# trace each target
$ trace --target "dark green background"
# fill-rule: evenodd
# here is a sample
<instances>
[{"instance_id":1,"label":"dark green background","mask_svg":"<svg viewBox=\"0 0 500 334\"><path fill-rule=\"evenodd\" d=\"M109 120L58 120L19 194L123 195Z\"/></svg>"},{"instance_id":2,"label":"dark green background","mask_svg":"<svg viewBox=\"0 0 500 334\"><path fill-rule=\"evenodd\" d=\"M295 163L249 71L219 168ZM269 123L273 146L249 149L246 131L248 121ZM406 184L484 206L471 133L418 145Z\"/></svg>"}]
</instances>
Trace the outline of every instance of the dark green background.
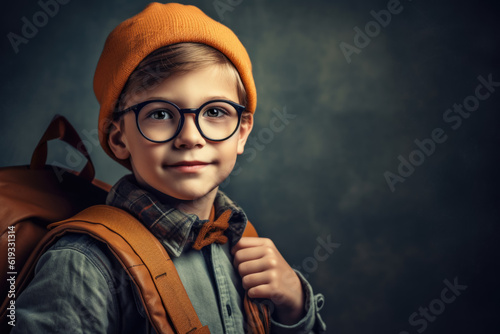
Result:
<instances>
[{"instance_id":1,"label":"dark green background","mask_svg":"<svg viewBox=\"0 0 500 334\"><path fill-rule=\"evenodd\" d=\"M486 1L402 1L403 10L348 63L338 46L342 41L353 45L354 29L374 20L369 11L386 9L387 1L260 1L242 0L223 15L223 22L236 32L248 50L253 63L259 101L251 148L258 153L240 156L240 172L224 184L224 190L244 207L262 235L272 238L291 265L305 267L314 289L327 297L322 314L330 333L416 333L422 326L410 326L409 315L440 297L446 279L468 287L425 329L425 333L483 333L498 330L499 297L499 195L498 159L500 87L454 131L442 118L445 111L474 93L480 75L500 82L499 10ZM92 91L93 72L106 37L115 25L144 8L146 1L95 1L71 0L15 54L6 36L10 31L20 35L23 15L30 19L40 8L35 0L2 5L2 42L0 124L0 166L27 164L34 146L55 113L65 115L83 136L95 133L99 108ZM447 138L408 178L391 192L383 174L387 171L397 173L399 154L406 158L417 148L413 140L429 138L434 128L442 128ZM126 172L104 154L101 148L89 141L99 178L112 184ZM297 115L281 132L268 133L275 109ZM73 159L64 146L53 143L48 161L68 165ZM341 245L327 258L313 259L319 240L328 240ZM221 20L211 1L198 1L198 5L211 17Z\"/></svg>"}]
</instances>

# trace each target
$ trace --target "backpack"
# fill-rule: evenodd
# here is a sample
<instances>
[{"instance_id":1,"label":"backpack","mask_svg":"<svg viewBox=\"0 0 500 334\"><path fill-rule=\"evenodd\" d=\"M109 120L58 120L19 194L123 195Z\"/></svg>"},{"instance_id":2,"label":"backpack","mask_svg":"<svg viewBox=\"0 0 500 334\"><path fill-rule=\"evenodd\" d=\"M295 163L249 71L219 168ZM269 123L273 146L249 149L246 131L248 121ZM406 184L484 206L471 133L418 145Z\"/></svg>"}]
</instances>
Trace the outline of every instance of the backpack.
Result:
<instances>
[{"instance_id":1,"label":"backpack","mask_svg":"<svg viewBox=\"0 0 500 334\"><path fill-rule=\"evenodd\" d=\"M188 333L199 334L210 333L208 327L201 324L173 264L161 243L134 217L121 209L104 205L107 194L111 187L107 184L94 178L95 170L87 150L76 131L63 116L55 116L36 147L29 166L0 167L0 254L4 254L0 262L0 290L2 302L0 332L8 333L15 322L15 297L20 294L33 278L34 269L39 258L58 238L67 233L85 233L107 244L129 275L139 294L149 320L158 333ZM53 139L59 139L71 145L87 158L87 163L81 171L77 172L51 165L46 165L47 151L47 142ZM245 308L249 317L249 331L255 333L268 333L270 328L269 312L265 304L253 304L245 297ZM254 227L248 222L243 236L258 236Z\"/></svg>"}]
</instances>

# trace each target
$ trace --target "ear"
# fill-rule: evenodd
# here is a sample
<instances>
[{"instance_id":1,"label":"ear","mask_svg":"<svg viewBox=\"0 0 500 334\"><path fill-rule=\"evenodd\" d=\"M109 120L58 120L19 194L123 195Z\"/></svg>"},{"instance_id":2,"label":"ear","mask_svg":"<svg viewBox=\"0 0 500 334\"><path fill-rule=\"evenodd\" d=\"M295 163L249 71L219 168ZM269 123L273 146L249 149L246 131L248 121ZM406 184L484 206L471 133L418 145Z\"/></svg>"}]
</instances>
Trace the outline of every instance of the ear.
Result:
<instances>
[{"instance_id":1,"label":"ear","mask_svg":"<svg viewBox=\"0 0 500 334\"><path fill-rule=\"evenodd\" d=\"M237 151L238 154L242 154L244 152L244 148L247 140L252 130L253 126L253 114L248 114L244 116L245 120L243 122L243 118L240 124L239 135Z\"/></svg>"},{"instance_id":2,"label":"ear","mask_svg":"<svg viewBox=\"0 0 500 334\"><path fill-rule=\"evenodd\" d=\"M128 149L124 132L124 123L123 119L120 121L114 121L110 127L109 131L108 142L109 147L117 158L123 160L130 158L130 153Z\"/></svg>"}]
</instances>

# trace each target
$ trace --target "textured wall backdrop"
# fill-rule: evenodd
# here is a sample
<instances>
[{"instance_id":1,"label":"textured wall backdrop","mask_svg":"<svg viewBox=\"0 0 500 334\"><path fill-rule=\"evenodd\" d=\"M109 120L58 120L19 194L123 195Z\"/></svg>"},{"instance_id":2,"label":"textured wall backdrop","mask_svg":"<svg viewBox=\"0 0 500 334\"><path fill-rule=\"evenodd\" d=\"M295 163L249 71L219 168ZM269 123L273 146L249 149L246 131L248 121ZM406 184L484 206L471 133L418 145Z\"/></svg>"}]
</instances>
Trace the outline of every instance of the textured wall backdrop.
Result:
<instances>
[{"instance_id":1,"label":"textured wall backdrop","mask_svg":"<svg viewBox=\"0 0 500 334\"><path fill-rule=\"evenodd\" d=\"M211 0L194 2L208 14L232 28L246 46L253 62L259 100L254 132L237 170L222 188L241 204L264 236L271 237L288 260L306 274L316 289L327 297L323 315L331 333L482 333L499 330L499 220L498 127L500 118L499 11L487 1L364 0L340 1ZM119 22L143 9L147 1L59 0L59 8L44 6L45 1L25 0L2 5L2 42L0 124L0 166L27 164L34 146L55 113L65 115L89 143L99 178L112 184L127 172L105 155L95 141L98 106L92 91L93 73L106 36ZM78 164L78 159L61 144L51 144L49 161L69 166Z\"/></svg>"}]
</instances>

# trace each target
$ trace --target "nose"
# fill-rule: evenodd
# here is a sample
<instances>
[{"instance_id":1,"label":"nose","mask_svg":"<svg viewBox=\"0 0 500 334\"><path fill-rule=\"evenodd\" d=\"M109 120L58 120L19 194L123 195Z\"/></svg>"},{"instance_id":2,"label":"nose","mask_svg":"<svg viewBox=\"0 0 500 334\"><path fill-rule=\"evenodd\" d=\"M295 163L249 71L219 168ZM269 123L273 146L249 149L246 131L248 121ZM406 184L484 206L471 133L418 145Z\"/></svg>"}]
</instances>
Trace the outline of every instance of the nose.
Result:
<instances>
[{"instance_id":1,"label":"nose","mask_svg":"<svg viewBox=\"0 0 500 334\"><path fill-rule=\"evenodd\" d=\"M195 120L196 115L188 113L183 116L185 117L183 126L182 126L181 130L174 140L174 144L176 148L182 149L198 147L202 147L207 143L203 137L200 133L196 125Z\"/></svg>"}]
</instances>

